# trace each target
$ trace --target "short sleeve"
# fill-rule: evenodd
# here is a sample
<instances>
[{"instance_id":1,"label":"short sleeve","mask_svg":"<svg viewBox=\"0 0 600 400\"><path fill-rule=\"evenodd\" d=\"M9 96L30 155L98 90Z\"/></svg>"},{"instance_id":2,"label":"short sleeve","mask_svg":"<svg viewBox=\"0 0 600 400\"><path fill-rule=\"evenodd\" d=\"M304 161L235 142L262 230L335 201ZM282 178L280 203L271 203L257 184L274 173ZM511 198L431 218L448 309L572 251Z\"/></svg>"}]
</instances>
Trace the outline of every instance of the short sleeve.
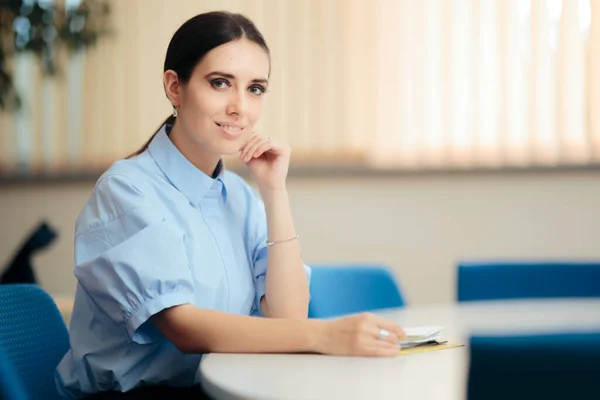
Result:
<instances>
[{"instance_id":1,"label":"short sleeve","mask_svg":"<svg viewBox=\"0 0 600 400\"><path fill-rule=\"evenodd\" d=\"M255 315L262 316L260 309L260 300L265 294L265 282L267 270L267 259L268 249L266 244L268 236L267 228L266 213L264 207L264 203L258 198L256 198L254 228L255 226L255 238L253 258L254 270L254 277L256 290L255 307L256 310ZM304 269L307 281L310 286L311 269L306 264L302 264Z\"/></svg>"},{"instance_id":2,"label":"short sleeve","mask_svg":"<svg viewBox=\"0 0 600 400\"><path fill-rule=\"evenodd\" d=\"M158 340L161 336L152 324L144 324L151 316L167 308L186 303L193 303L193 283L184 245L184 233L175 225L167 220L140 189L122 177L112 177L105 180L97 186L89 202L78 221L79 232L75 236L75 274L81 287L85 290L96 305L113 321L124 326L130 340L142 344Z\"/></svg>"}]
</instances>

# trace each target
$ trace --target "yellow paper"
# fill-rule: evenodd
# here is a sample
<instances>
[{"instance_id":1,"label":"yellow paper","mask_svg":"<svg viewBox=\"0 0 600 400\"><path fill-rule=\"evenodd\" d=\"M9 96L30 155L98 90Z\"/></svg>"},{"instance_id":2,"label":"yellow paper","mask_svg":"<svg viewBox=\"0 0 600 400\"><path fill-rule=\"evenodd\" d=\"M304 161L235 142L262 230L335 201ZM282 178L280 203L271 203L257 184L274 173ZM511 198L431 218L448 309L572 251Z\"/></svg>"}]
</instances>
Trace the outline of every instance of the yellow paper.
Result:
<instances>
[{"instance_id":1,"label":"yellow paper","mask_svg":"<svg viewBox=\"0 0 600 400\"><path fill-rule=\"evenodd\" d=\"M437 345L419 346L400 350L400 355L404 355L413 354L432 351L448 349L452 348L463 347L463 344L451 343L446 343L444 344Z\"/></svg>"}]
</instances>

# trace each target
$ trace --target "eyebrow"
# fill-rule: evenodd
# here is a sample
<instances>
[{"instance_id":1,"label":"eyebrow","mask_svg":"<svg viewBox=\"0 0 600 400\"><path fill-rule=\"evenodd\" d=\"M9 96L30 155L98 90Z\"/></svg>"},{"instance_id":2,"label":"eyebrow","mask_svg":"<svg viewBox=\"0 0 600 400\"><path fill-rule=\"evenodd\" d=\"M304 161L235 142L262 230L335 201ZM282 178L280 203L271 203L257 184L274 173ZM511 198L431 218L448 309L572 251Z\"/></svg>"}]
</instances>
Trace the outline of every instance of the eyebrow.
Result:
<instances>
[{"instance_id":1,"label":"eyebrow","mask_svg":"<svg viewBox=\"0 0 600 400\"><path fill-rule=\"evenodd\" d=\"M213 76L219 76L234 80L236 79L234 75L227 73L219 71L213 71L205 76L207 79ZM260 79L254 79L250 82L253 83L261 83L267 85L268 85L268 80L266 79L262 79L258 78Z\"/></svg>"}]
</instances>

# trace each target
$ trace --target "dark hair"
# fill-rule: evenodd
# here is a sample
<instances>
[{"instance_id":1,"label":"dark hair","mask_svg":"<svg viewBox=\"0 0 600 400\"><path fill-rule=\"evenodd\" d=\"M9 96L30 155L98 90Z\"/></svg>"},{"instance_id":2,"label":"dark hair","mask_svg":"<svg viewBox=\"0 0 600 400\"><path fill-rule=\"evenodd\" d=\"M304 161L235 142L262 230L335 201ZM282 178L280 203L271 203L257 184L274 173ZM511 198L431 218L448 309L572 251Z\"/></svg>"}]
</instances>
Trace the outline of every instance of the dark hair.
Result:
<instances>
[{"instance_id":1,"label":"dark hair","mask_svg":"<svg viewBox=\"0 0 600 400\"><path fill-rule=\"evenodd\" d=\"M243 15L222 11L216 11L196 15L185 22L174 34L169 44L166 54L163 71L172 70L177 73L179 80L184 84L188 82L196 65L200 62L209 51L221 45L243 38L253 42L262 47L270 57L270 52L264 38L253 22ZM128 158L138 155L146 150L151 141L164 124L174 124L175 120L174 116L169 116L160 126L157 130L141 148L132 154Z\"/></svg>"}]
</instances>

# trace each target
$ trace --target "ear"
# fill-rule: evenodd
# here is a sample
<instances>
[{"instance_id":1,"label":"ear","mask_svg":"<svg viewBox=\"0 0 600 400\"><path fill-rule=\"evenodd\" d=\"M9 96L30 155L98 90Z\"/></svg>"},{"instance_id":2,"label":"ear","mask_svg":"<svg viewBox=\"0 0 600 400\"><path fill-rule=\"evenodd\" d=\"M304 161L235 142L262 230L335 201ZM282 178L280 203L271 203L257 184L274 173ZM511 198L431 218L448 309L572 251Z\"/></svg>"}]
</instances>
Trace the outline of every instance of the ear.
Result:
<instances>
[{"instance_id":1,"label":"ear","mask_svg":"<svg viewBox=\"0 0 600 400\"><path fill-rule=\"evenodd\" d=\"M168 70L164 72L163 79L165 93L167 97L173 106L179 106L181 101L181 93L182 87L176 72L172 70Z\"/></svg>"}]
</instances>

